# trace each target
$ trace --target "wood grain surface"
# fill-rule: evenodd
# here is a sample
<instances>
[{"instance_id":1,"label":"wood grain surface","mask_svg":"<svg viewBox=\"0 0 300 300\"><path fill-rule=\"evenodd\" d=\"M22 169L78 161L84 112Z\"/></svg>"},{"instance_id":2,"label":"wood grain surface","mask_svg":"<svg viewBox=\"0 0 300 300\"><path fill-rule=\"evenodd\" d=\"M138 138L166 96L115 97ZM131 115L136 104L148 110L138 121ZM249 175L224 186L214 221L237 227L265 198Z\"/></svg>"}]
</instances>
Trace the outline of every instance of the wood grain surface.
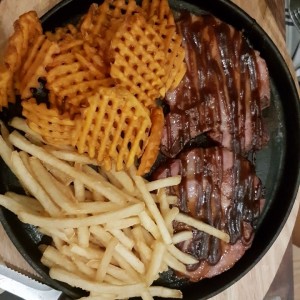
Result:
<instances>
[{"instance_id":1,"label":"wood grain surface","mask_svg":"<svg viewBox=\"0 0 300 300\"><path fill-rule=\"evenodd\" d=\"M294 300L300 300L300 248L295 246L293 246L294 265L293 271L294 275Z\"/></svg>"},{"instance_id":2,"label":"wood grain surface","mask_svg":"<svg viewBox=\"0 0 300 300\"><path fill-rule=\"evenodd\" d=\"M214 297L213 300L240 299L259 300L263 299L270 286L277 271L290 239L298 211L299 203L299 192L298 196L286 224L275 242L267 253L255 267L240 280L222 293ZM282 55L290 68L292 76L296 81L296 77L293 68L292 62L285 47L283 17L284 19L284 0L234 0L234 2L243 9L259 23L277 45ZM13 21L23 12L34 9L41 15L60 0L1 0L0 5L0 42L4 43L7 36L11 33ZM0 249L0 253L7 263L32 273L32 270L27 264L12 244L1 226L0 227L0 238L1 242Z\"/></svg>"}]
</instances>

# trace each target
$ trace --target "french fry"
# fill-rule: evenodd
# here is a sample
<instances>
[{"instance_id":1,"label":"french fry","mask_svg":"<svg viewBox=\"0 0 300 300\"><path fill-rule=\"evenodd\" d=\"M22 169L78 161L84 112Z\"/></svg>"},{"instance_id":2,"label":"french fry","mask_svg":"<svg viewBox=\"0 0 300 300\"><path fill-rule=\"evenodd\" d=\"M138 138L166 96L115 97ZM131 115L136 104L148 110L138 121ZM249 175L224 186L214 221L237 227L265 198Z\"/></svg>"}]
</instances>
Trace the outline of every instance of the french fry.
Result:
<instances>
[{"instance_id":1,"label":"french fry","mask_svg":"<svg viewBox=\"0 0 300 300\"><path fill-rule=\"evenodd\" d=\"M153 298L149 292L150 291L146 290L142 292L141 296L142 300L153 300Z\"/></svg>"},{"instance_id":2,"label":"french fry","mask_svg":"<svg viewBox=\"0 0 300 300\"><path fill-rule=\"evenodd\" d=\"M172 223L173 221L179 213L179 209L176 207L172 207L166 214L164 218L165 222L166 225L171 235L172 233L173 235L173 228Z\"/></svg>"},{"instance_id":3,"label":"french fry","mask_svg":"<svg viewBox=\"0 0 300 300\"><path fill-rule=\"evenodd\" d=\"M81 181L75 179L74 182L74 188L75 198L80 202L86 201L85 200L85 188ZM74 167L75 169L80 170L82 169L82 164L76 163L75 162Z\"/></svg>"},{"instance_id":4,"label":"french fry","mask_svg":"<svg viewBox=\"0 0 300 300\"><path fill-rule=\"evenodd\" d=\"M124 246L130 250L134 247L134 242L122 231L118 229L114 229L110 230L110 233L119 240L119 242L123 244Z\"/></svg>"},{"instance_id":5,"label":"french fry","mask_svg":"<svg viewBox=\"0 0 300 300\"><path fill-rule=\"evenodd\" d=\"M39 231L44 234L53 237L57 237L63 241L67 243L72 243L75 233L69 237L64 231L51 228L47 227L48 228L39 228Z\"/></svg>"},{"instance_id":6,"label":"french fry","mask_svg":"<svg viewBox=\"0 0 300 300\"><path fill-rule=\"evenodd\" d=\"M163 261L164 255L166 249L166 245L161 242L157 241L156 241L153 247L153 251L149 265L147 269L146 278L146 284L149 286L156 280Z\"/></svg>"},{"instance_id":7,"label":"french fry","mask_svg":"<svg viewBox=\"0 0 300 300\"><path fill-rule=\"evenodd\" d=\"M121 220L116 220L106 223L105 227L104 228L109 231L112 230L117 229L121 229L128 228L135 225L140 223L140 218L138 217L132 217L128 218L125 218Z\"/></svg>"},{"instance_id":8,"label":"french fry","mask_svg":"<svg viewBox=\"0 0 300 300\"><path fill-rule=\"evenodd\" d=\"M13 151L12 156L11 155L13 169L16 175L20 180L25 187L32 195L36 197L44 208L46 212L53 216L58 216L61 212L59 208L54 204L49 196L36 180L30 173L26 168L23 162L18 153L19 152ZM27 222L30 223L30 221Z\"/></svg>"},{"instance_id":9,"label":"french fry","mask_svg":"<svg viewBox=\"0 0 300 300\"><path fill-rule=\"evenodd\" d=\"M160 233L156 224L155 223L146 212L147 211L143 211L139 214L140 222L141 220L141 225L148 231L152 234L155 239L159 239L160 237Z\"/></svg>"},{"instance_id":10,"label":"french fry","mask_svg":"<svg viewBox=\"0 0 300 300\"><path fill-rule=\"evenodd\" d=\"M9 135L9 131L2 120L0 120L0 129L1 135L3 139L7 145L11 150L13 150L13 146L10 142L8 138Z\"/></svg>"},{"instance_id":11,"label":"french fry","mask_svg":"<svg viewBox=\"0 0 300 300\"><path fill-rule=\"evenodd\" d=\"M77 229L78 240L78 244L83 247L86 248L88 248L89 244L89 240L90 232L88 227L86 226L82 226Z\"/></svg>"},{"instance_id":12,"label":"french fry","mask_svg":"<svg viewBox=\"0 0 300 300\"><path fill-rule=\"evenodd\" d=\"M141 281L140 276L138 273L129 261L127 261L127 256L124 260L124 256L117 251L115 251L114 257L120 266L122 268L127 271L128 274L133 278L139 282ZM112 236L104 230L99 226L92 226L90 229L91 233L104 245L108 245L107 244ZM123 254L127 255L124 253L123 253Z\"/></svg>"},{"instance_id":13,"label":"french fry","mask_svg":"<svg viewBox=\"0 0 300 300\"><path fill-rule=\"evenodd\" d=\"M113 256L113 252L114 252L116 247L118 244L119 240L115 238L111 238L107 246L105 251L98 268L96 274L96 279L100 282L102 282L104 279L107 272L107 269Z\"/></svg>"},{"instance_id":14,"label":"french fry","mask_svg":"<svg viewBox=\"0 0 300 300\"><path fill-rule=\"evenodd\" d=\"M26 204L4 195L0 195L0 205L11 211L15 214L17 215L21 212L23 211L32 212L36 212L36 210L32 209L27 205Z\"/></svg>"},{"instance_id":15,"label":"french fry","mask_svg":"<svg viewBox=\"0 0 300 300\"><path fill-rule=\"evenodd\" d=\"M41 144L45 142L44 141L40 134L39 134L31 129L26 122L25 118L15 117L9 121L9 125L14 128L19 130L25 133L25 136L27 136L27 138L37 144Z\"/></svg>"},{"instance_id":16,"label":"french fry","mask_svg":"<svg viewBox=\"0 0 300 300\"><path fill-rule=\"evenodd\" d=\"M172 240L173 240L173 244L176 244L184 241L189 240L193 238L193 234L192 231L183 231L179 232L173 235Z\"/></svg>"},{"instance_id":17,"label":"french fry","mask_svg":"<svg viewBox=\"0 0 300 300\"><path fill-rule=\"evenodd\" d=\"M172 244L167 246L168 251L181 262L188 265L191 264L195 264L199 262L199 261L192 256L183 252L177 248L177 247Z\"/></svg>"},{"instance_id":18,"label":"french fry","mask_svg":"<svg viewBox=\"0 0 300 300\"><path fill-rule=\"evenodd\" d=\"M181 177L180 175L176 175L178 176L169 177L149 182L146 185L147 189L149 192L163 188L178 185L181 181Z\"/></svg>"},{"instance_id":19,"label":"french fry","mask_svg":"<svg viewBox=\"0 0 300 300\"><path fill-rule=\"evenodd\" d=\"M53 203L62 208L65 212L71 213L75 210L73 209L74 203L59 189L55 183L55 178L47 171L39 160L33 157L31 157L29 161L30 166L33 174L35 178L46 192L50 196Z\"/></svg>"},{"instance_id":20,"label":"french fry","mask_svg":"<svg viewBox=\"0 0 300 300\"><path fill-rule=\"evenodd\" d=\"M47 148L48 151L56 157L62 160L72 162L83 164L98 165L98 162L94 159L90 159L87 155L83 154L78 154L77 152L70 150L60 150L56 149L48 150Z\"/></svg>"},{"instance_id":21,"label":"french fry","mask_svg":"<svg viewBox=\"0 0 300 300\"><path fill-rule=\"evenodd\" d=\"M114 165L112 168L108 173L112 174L119 183L123 189L124 188L128 193L133 194L134 194L135 190L135 188L132 180L126 171L119 171L117 172Z\"/></svg>"},{"instance_id":22,"label":"french fry","mask_svg":"<svg viewBox=\"0 0 300 300\"><path fill-rule=\"evenodd\" d=\"M130 297L139 296L145 288L144 284L142 283L135 284L125 285L118 287L117 286L88 280L73 273L65 270L61 268L54 267L50 269L49 274L51 278L65 282L72 286L78 287L83 289L87 289L94 292L102 294L102 293L107 294L115 294L122 295L123 298Z\"/></svg>"},{"instance_id":23,"label":"french fry","mask_svg":"<svg viewBox=\"0 0 300 300\"><path fill-rule=\"evenodd\" d=\"M133 179L134 180L137 187L141 193L145 202L147 207L151 213L159 229L162 236L162 238L166 244L170 244L172 243L172 239L170 234L166 226L162 216L157 207L151 195L147 189L146 185L142 179L141 177L135 175L135 173L132 167L130 171L130 172Z\"/></svg>"},{"instance_id":24,"label":"french fry","mask_svg":"<svg viewBox=\"0 0 300 300\"><path fill-rule=\"evenodd\" d=\"M123 207L115 203L109 202L102 202L98 201L94 202L87 201L89 202L80 202L75 205L73 205L73 209L70 213L71 215L74 214L82 216L88 214L98 214L116 210ZM121 223L122 223L123 220L132 219L132 218L137 219L137 217L133 217L131 218L125 218L120 220L116 220ZM112 222L109 222L105 224L109 224ZM68 215L67 211L65 215Z\"/></svg>"},{"instance_id":25,"label":"french fry","mask_svg":"<svg viewBox=\"0 0 300 300\"><path fill-rule=\"evenodd\" d=\"M158 188L157 196L160 209L161 212L163 217L165 218L166 214L168 213L170 209L170 205L167 199L167 197L166 192L164 188L160 188L159 190Z\"/></svg>"},{"instance_id":26,"label":"french fry","mask_svg":"<svg viewBox=\"0 0 300 300\"><path fill-rule=\"evenodd\" d=\"M230 239L229 235L226 233L212 226L201 221L195 219L189 216L182 213L179 213L175 218L176 221L184 223L197 229L201 231L205 232L218 238L226 242L227 243L229 243Z\"/></svg>"},{"instance_id":27,"label":"french fry","mask_svg":"<svg viewBox=\"0 0 300 300\"><path fill-rule=\"evenodd\" d=\"M0 155L3 160L7 166L11 169L14 174L16 172L14 171L11 159L12 152L13 152L11 148L6 142L3 138L4 137L0 136Z\"/></svg>"},{"instance_id":28,"label":"french fry","mask_svg":"<svg viewBox=\"0 0 300 300\"><path fill-rule=\"evenodd\" d=\"M164 287L156 286L152 286L150 287L149 288L150 294L155 297L156 296L164 298L173 299L171 298L181 299L183 296L181 291L179 290L172 289Z\"/></svg>"},{"instance_id":29,"label":"french fry","mask_svg":"<svg viewBox=\"0 0 300 300\"><path fill-rule=\"evenodd\" d=\"M70 176L79 180L87 186L94 190L95 190L113 202L119 203L124 201L120 198L120 194L115 191L117 190L111 190L108 185L109 184L104 183L100 185L98 180L96 180L93 176L89 176L78 171L73 167L66 163L58 159L40 147L32 144L18 133L15 131L10 134L9 138L13 145L18 148L38 158L42 161L54 166L58 169Z\"/></svg>"},{"instance_id":30,"label":"french fry","mask_svg":"<svg viewBox=\"0 0 300 300\"><path fill-rule=\"evenodd\" d=\"M5 196L10 198L14 200L14 201L23 205L29 209L31 211L35 211L40 213L44 212L44 209L40 204L35 198L24 195L22 195L12 192L7 192L6 191Z\"/></svg>"},{"instance_id":31,"label":"french fry","mask_svg":"<svg viewBox=\"0 0 300 300\"><path fill-rule=\"evenodd\" d=\"M51 226L54 228L78 228L84 226L92 226L106 223L106 222L112 218L124 218L136 215L144 209L144 203L140 203L138 204L134 204L129 206L112 212L108 212L98 215L82 217L72 217L68 218L62 217L47 217L41 216L26 212L20 212L19 217L22 222L29 223L36 226L43 227Z\"/></svg>"},{"instance_id":32,"label":"french fry","mask_svg":"<svg viewBox=\"0 0 300 300\"><path fill-rule=\"evenodd\" d=\"M78 272L76 265L65 256L58 251L58 250L51 246L48 246L44 252L43 253L43 257L48 260L54 263L55 265L63 267L66 270L70 272Z\"/></svg>"},{"instance_id":33,"label":"french fry","mask_svg":"<svg viewBox=\"0 0 300 300\"><path fill-rule=\"evenodd\" d=\"M187 271L185 265L172 255L170 252L166 251L164 257L164 261L168 266L174 270L175 270L183 274L187 274Z\"/></svg>"}]
</instances>

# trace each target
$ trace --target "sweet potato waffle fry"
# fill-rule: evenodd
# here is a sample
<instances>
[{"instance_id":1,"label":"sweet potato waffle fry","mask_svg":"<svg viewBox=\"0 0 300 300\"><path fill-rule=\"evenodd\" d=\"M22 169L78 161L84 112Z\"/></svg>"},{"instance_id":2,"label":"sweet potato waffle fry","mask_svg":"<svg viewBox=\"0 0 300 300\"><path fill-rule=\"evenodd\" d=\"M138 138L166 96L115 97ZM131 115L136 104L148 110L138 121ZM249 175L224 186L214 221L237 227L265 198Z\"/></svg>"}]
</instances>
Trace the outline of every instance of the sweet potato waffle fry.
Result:
<instances>
[{"instance_id":1,"label":"sweet potato waffle fry","mask_svg":"<svg viewBox=\"0 0 300 300\"><path fill-rule=\"evenodd\" d=\"M8 107L8 103L15 103L15 96L13 82L13 75L12 71L4 67L0 69L0 111L1 111L3 107Z\"/></svg>"},{"instance_id":2,"label":"sweet potato waffle fry","mask_svg":"<svg viewBox=\"0 0 300 300\"><path fill-rule=\"evenodd\" d=\"M6 100L3 98L1 105L5 107L8 99L11 102L15 102L15 93L19 94L23 92L28 96L27 84L33 84L32 88L34 88L36 84L34 78L23 78L24 74L24 65L28 56L32 51L37 39L42 36L42 27L35 11L31 11L20 16L18 20L15 21L14 26L14 32L8 41L8 43L4 57L4 64L9 71L1 72L1 81L6 80L6 85L8 84L10 88L2 86L2 90L6 89L8 96ZM13 79L13 87L11 87L11 82ZM20 82L22 78L22 85ZM0 92L1 95L4 92Z\"/></svg>"},{"instance_id":3,"label":"sweet potato waffle fry","mask_svg":"<svg viewBox=\"0 0 300 300\"><path fill-rule=\"evenodd\" d=\"M145 11L148 18L148 19L152 19L153 16L157 16L158 20L160 24L166 24L169 26L175 26L175 21L173 15L173 14L169 5L168 0L144 0L142 3L142 7L144 11Z\"/></svg>"},{"instance_id":4,"label":"sweet potato waffle fry","mask_svg":"<svg viewBox=\"0 0 300 300\"><path fill-rule=\"evenodd\" d=\"M25 13L15 24L15 32L10 40L5 60L8 69L0 72L0 93L5 95L1 100L0 107L7 107L9 102L14 102L14 92L18 93L23 103L23 113L31 129L40 134L46 142L59 146L72 144L81 153L87 153L108 169L115 163L117 170L128 169L138 157L141 162L139 175L149 171L157 156L163 121L162 109L157 108L156 99L164 97L168 90L176 86L185 73L184 52L181 46L181 37L177 32L172 12L166 0L144 1L139 5L133 0L105 0L101 5L93 4L77 25L70 24L57 28L52 32L43 33L40 22L34 12ZM34 102L34 90L45 87L48 103L39 105ZM64 136L62 125L51 119L54 111L58 120L67 120L77 125L66 127ZM117 107L121 106L120 114L113 111L106 99L111 100ZM35 109L41 114L41 118L33 113L29 109ZM53 134L57 130L58 137ZM105 129L101 131L101 125ZM113 95L117 98L112 100ZM44 121L51 116L50 120Z\"/></svg>"},{"instance_id":5,"label":"sweet potato waffle fry","mask_svg":"<svg viewBox=\"0 0 300 300\"><path fill-rule=\"evenodd\" d=\"M148 24L142 15L134 15L126 20L119 29L111 43L111 48L113 52L112 56L113 62L111 66L111 76L116 79L119 84L129 90L132 94L136 96L143 105L147 107L154 107L156 99L161 96L164 97L166 92L164 84L165 72L163 67L165 56L163 49L163 41L154 30L152 26Z\"/></svg>"},{"instance_id":6,"label":"sweet potato waffle fry","mask_svg":"<svg viewBox=\"0 0 300 300\"><path fill-rule=\"evenodd\" d=\"M151 118L152 126L147 145L146 144L145 150L142 157L141 156L141 161L138 169L137 172L138 175L143 175L147 173L151 170L151 168L155 162L159 153L160 145L164 123L164 116L163 111L161 107L158 107L151 110Z\"/></svg>"},{"instance_id":7,"label":"sweet potato waffle fry","mask_svg":"<svg viewBox=\"0 0 300 300\"><path fill-rule=\"evenodd\" d=\"M31 88L37 88L40 86L39 79L46 77L46 67L53 59L54 54L59 53L59 48L57 43L51 42L47 39L45 35L41 35L35 40L33 47L29 48L28 54L24 63L20 70L20 91L22 99L31 98L32 94Z\"/></svg>"},{"instance_id":8,"label":"sweet potato waffle fry","mask_svg":"<svg viewBox=\"0 0 300 300\"><path fill-rule=\"evenodd\" d=\"M106 0L100 5L92 4L88 12L83 19L80 28L82 34L84 38L101 49L104 49L105 53L109 46L110 42L115 33L126 17L130 16L137 12L142 12L141 8L137 5L135 0Z\"/></svg>"},{"instance_id":9,"label":"sweet potato waffle fry","mask_svg":"<svg viewBox=\"0 0 300 300\"><path fill-rule=\"evenodd\" d=\"M74 40L74 38L81 37L80 32L77 27L76 27L72 24L67 24L67 25L63 27L59 27L53 32L47 31L45 34L49 40L55 42L59 43L61 42L70 40Z\"/></svg>"},{"instance_id":10,"label":"sweet potato waffle fry","mask_svg":"<svg viewBox=\"0 0 300 300\"><path fill-rule=\"evenodd\" d=\"M47 108L46 104L37 104L35 99L32 98L26 101L22 101L22 105L23 109L22 114L26 119L29 127L35 132L41 135L44 141L52 145L56 145L61 146L71 145L72 138L72 134L74 130L75 122L69 118L71 117L66 113L61 115L58 110L54 108L51 109Z\"/></svg>"},{"instance_id":11,"label":"sweet potato waffle fry","mask_svg":"<svg viewBox=\"0 0 300 300\"><path fill-rule=\"evenodd\" d=\"M76 119L76 133L74 137L73 145L77 147L79 153L83 153L87 152L91 158L96 158L109 171L114 162L118 171L133 165L135 159L141 156L146 145L148 136L151 126L151 121L148 112L132 94L125 89L121 88L100 88L98 93L88 99L89 105L83 112L83 116Z\"/></svg>"},{"instance_id":12,"label":"sweet potato waffle fry","mask_svg":"<svg viewBox=\"0 0 300 300\"><path fill-rule=\"evenodd\" d=\"M4 58L5 65L13 72L17 72L23 63L28 51L33 45L36 38L42 34L42 27L35 11L31 11L20 16L18 20L14 24L14 33L9 39Z\"/></svg>"},{"instance_id":13,"label":"sweet potato waffle fry","mask_svg":"<svg viewBox=\"0 0 300 300\"><path fill-rule=\"evenodd\" d=\"M48 72L46 76L47 83L47 87L50 93L50 103L59 108L62 112L67 111L71 111L73 115L80 112L80 107L84 107L88 105L86 99L94 93L99 86L109 86L113 85L113 80L108 77L108 68L103 61L102 57L97 50L82 39L74 39L60 44L60 52L48 66Z\"/></svg>"},{"instance_id":14,"label":"sweet potato waffle fry","mask_svg":"<svg viewBox=\"0 0 300 300\"><path fill-rule=\"evenodd\" d=\"M166 56L166 60L165 67L166 77L164 81L166 85L166 90L171 90L175 89L183 77L186 71L186 66L184 60L185 56L185 52L182 46L182 39L180 35L176 32L176 26L173 14L170 8L167 0L145 0L142 5L147 12L148 21L154 28L157 33L164 41L164 47Z\"/></svg>"}]
</instances>

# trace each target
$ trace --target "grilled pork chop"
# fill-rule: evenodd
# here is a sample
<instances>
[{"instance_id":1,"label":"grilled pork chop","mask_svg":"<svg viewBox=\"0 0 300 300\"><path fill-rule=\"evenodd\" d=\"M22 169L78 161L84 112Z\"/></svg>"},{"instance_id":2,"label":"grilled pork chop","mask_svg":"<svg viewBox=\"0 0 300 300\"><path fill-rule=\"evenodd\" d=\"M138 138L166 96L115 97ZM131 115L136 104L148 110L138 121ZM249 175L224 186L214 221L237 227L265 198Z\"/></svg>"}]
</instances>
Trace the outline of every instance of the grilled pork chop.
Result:
<instances>
[{"instance_id":1,"label":"grilled pork chop","mask_svg":"<svg viewBox=\"0 0 300 300\"><path fill-rule=\"evenodd\" d=\"M178 197L177 207L183 212L210 225L228 233L230 237L230 242L226 243L206 233L196 230L176 221L173 223L174 231L193 230L193 239L175 245L181 250L192 255L200 261L195 265L187 265L190 281L197 281L203 278L214 276L232 267L242 256L251 245L254 234L254 230L259 214L262 201L262 186L260 180L255 174L255 168L250 162L241 156L221 147L212 148L195 148L182 153L175 159L170 159L159 167L153 174L153 179L163 178L178 175L182 176L181 183L177 186L169 188L168 193Z\"/></svg>"},{"instance_id":2,"label":"grilled pork chop","mask_svg":"<svg viewBox=\"0 0 300 300\"><path fill-rule=\"evenodd\" d=\"M269 75L265 61L260 57L258 52L253 49L240 31L210 15L194 16L187 14L182 14L177 23L178 29L183 37L183 43L186 53L187 72L180 85L174 91L167 93L166 100L170 107L170 112L165 118L165 123L161 145L161 150L167 157L175 157L191 139L205 132L221 145L238 153L246 154L249 150L260 150L267 140L262 120L262 109L269 106L270 96Z\"/></svg>"}]
</instances>

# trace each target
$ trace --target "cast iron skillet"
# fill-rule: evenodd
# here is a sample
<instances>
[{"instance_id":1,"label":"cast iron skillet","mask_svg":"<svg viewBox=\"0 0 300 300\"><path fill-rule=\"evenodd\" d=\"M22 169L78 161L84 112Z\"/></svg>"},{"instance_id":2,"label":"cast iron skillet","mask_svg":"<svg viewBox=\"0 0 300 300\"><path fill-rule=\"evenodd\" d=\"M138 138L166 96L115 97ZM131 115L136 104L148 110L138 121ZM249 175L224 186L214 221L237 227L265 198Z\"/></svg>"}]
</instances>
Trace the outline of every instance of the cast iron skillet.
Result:
<instances>
[{"instance_id":1,"label":"cast iron skillet","mask_svg":"<svg viewBox=\"0 0 300 300\"><path fill-rule=\"evenodd\" d=\"M255 266L271 246L280 232L288 217L294 202L299 183L300 157L300 144L299 140L300 126L300 120L299 101L294 82L284 61L276 47L256 22L240 9L229 1L222 0L174 1L169 2L174 9L186 9L198 14L204 11L212 14L235 27L239 30L243 30L245 35L256 50L260 51L261 55L267 62L271 78L271 106L263 112L270 136L270 140L267 147L256 154L257 175L262 179L266 189L266 204L258 225L257 232L252 246L235 266L229 270L213 278L203 280L198 283L188 285L181 288L185 299L194 300L209 298L219 293L234 283ZM21 223L15 215L0 207L0 219L6 231L19 251L31 265L42 277L46 284L63 291L68 296L76 298L83 295L82 291L51 279L48 275L48 269L40 263L41 255L37 247L40 243L48 243L47 237L41 236L34 227ZM76 20L82 14L86 12L90 4L98 1L86 0L64 0L41 18L45 30L51 30L69 21ZM10 190L18 192L22 191L17 180L11 173L5 164L1 160L0 175L0 193ZM1 119L6 122L16 112L14 107L11 107L0 115Z\"/></svg>"}]
</instances>

